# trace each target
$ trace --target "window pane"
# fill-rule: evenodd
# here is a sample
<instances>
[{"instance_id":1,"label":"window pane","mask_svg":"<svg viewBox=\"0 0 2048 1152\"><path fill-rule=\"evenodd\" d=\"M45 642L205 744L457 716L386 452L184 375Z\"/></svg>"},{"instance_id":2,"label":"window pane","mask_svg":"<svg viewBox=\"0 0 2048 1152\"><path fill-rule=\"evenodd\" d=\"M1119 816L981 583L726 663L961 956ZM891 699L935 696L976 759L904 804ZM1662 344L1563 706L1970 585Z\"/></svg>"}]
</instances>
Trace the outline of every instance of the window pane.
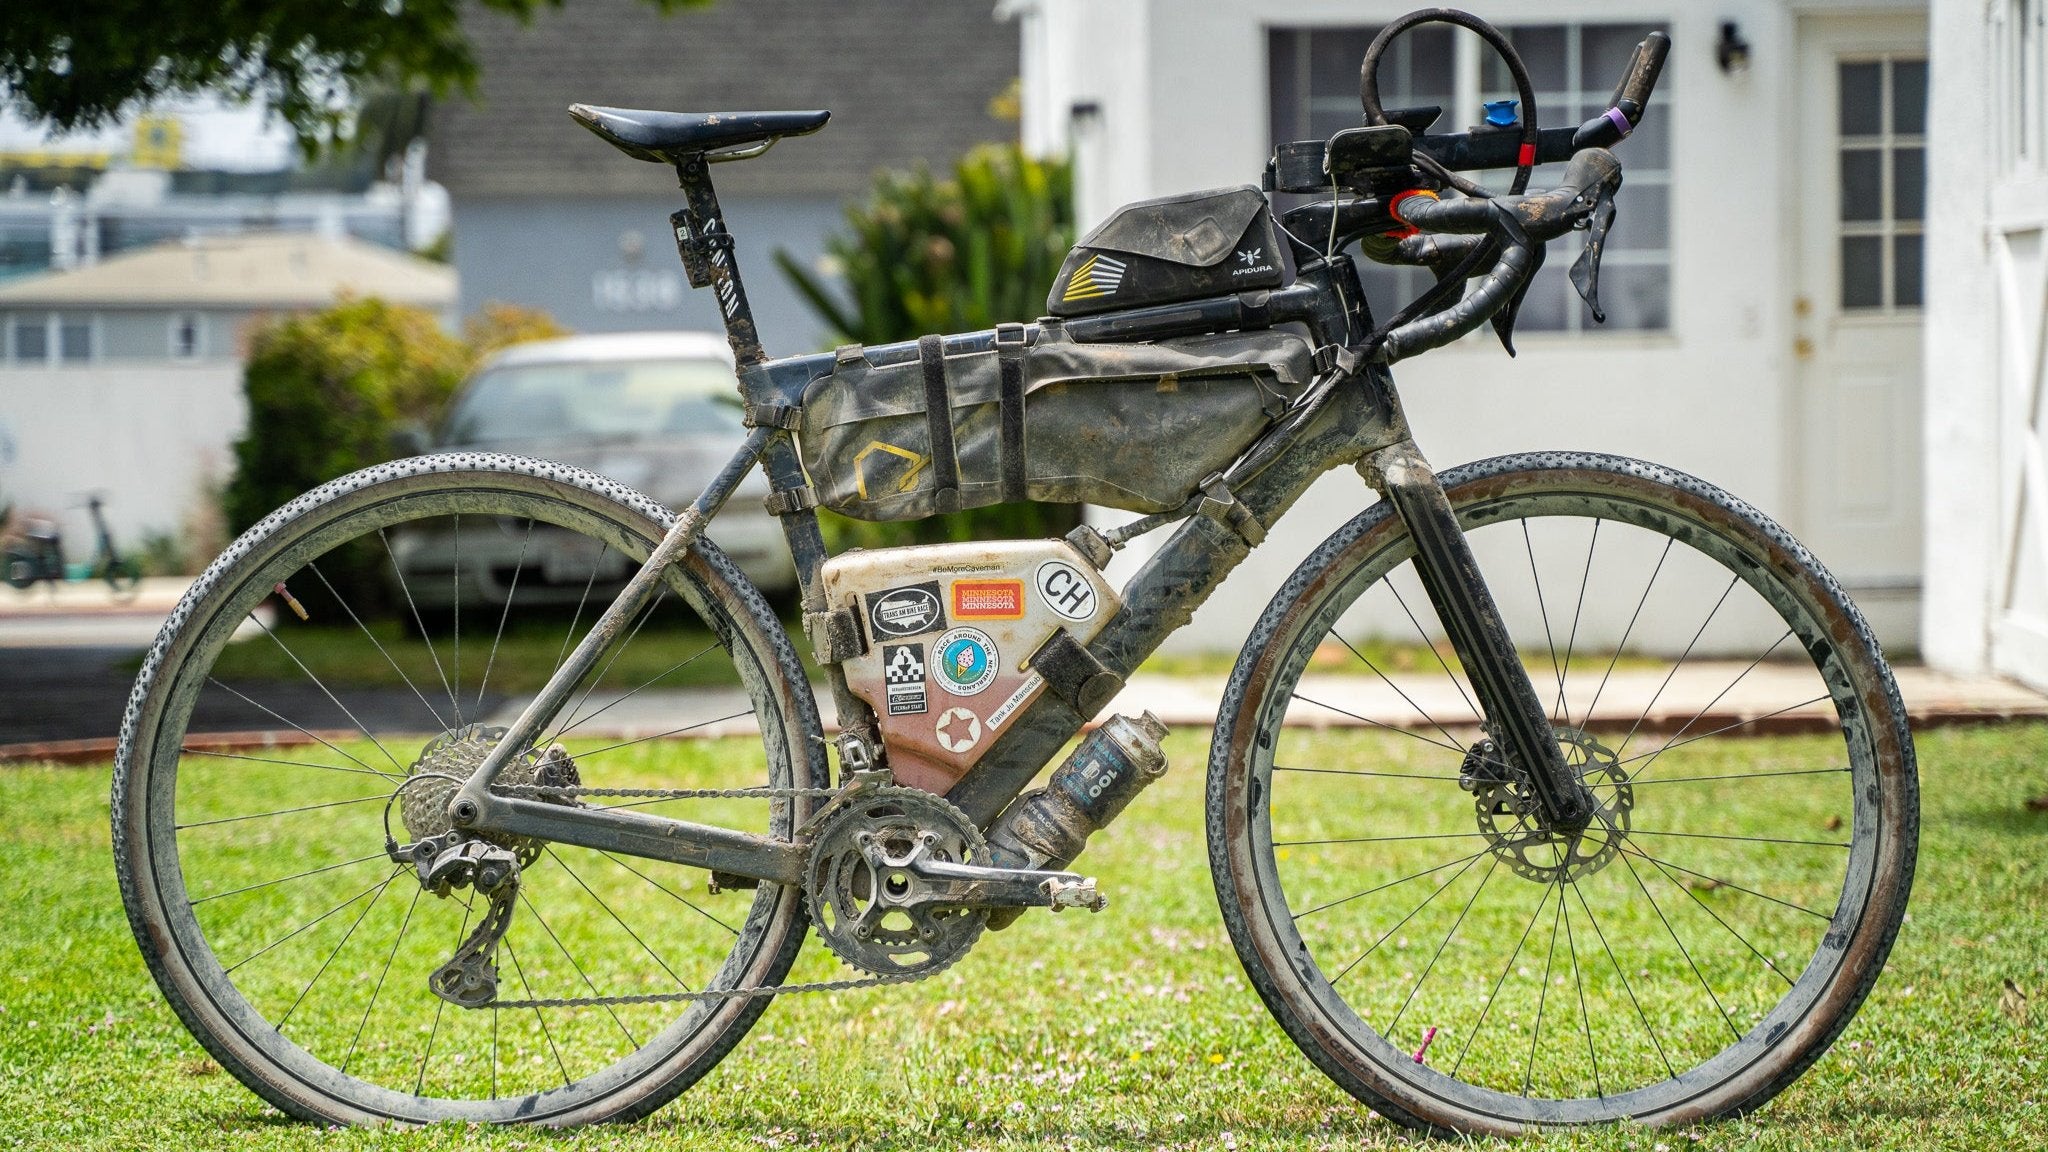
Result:
<instances>
[{"instance_id":1,"label":"window pane","mask_svg":"<svg viewBox=\"0 0 2048 1152\"><path fill-rule=\"evenodd\" d=\"M1551 332L1568 330L1571 309L1584 307L1559 267L1546 263L1545 268L1539 271L1524 299L1517 321L1516 332ZM1554 253L1554 258L1562 258L1564 253ZM1490 327L1484 330L1491 339Z\"/></svg>"},{"instance_id":2,"label":"window pane","mask_svg":"<svg viewBox=\"0 0 2048 1152\"><path fill-rule=\"evenodd\" d=\"M1296 48L1303 34L1293 29L1271 29L1268 35L1269 53L1270 104L1272 137L1274 144L1303 138L1308 93L1302 90L1298 80L1298 59Z\"/></svg>"},{"instance_id":3,"label":"window pane","mask_svg":"<svg viewBox=\"0 0 2048 1152\"><path fill-rule=\"evenodd\" d=\"M1635 131L1615 148L1626 169L1660 169L1669 167L1671 128L1671 108L1664 102L1661 90ZM1604 107L1589 107L1579 119L1572 122L1574 126L1587 118L1604 112Z\"/></svg>"},{"instance_id":4,"label":"window pane","mask_svg":"<svg viewBox=\"0 0 2048 1152\"><path fill-rule=\"evenodd\" d=\"M1608 266L1602 270L1600 296L1607 318L1605 326L1594 326L1588 316L1585 326L1619 330L1663 330L1670 326L1670 296L1669 269L1661 266ZM1583 304L1573 291L1569 300L1572 306L1583 308Z\"/></svg>"},{"instance_id":5,"label":"window pane","mask_svg":"<svg viewBox=\"0 0 2048 1152\"><path fill-rule=\"evenodd\" d=\"M1893 219L1898 220L1919 220L1924 218L1925 150L1920 148L1900 148L1893 152Z\"/></svg>"},{"instance_id":6,"label":"window pane","mask_svg":"<svg viewBox=\"0 0 2048 1152\"><path fill-rule=\"evenodd\" d=\"M1842 307L1847 308L1877 308L1883 306L1882 237L1843 237L1842 242Z\"/></svg>"},{"instance_id":7,"label":"window pane","mask_svg":"<svg viewBox=\"0 0 2048 1152\"><path fill-rule=\"evenodd\" d=\"M1566 74L1566 28L1561 25L1534 25L1511 28L1507 33L1530 75L1533 87L1539 92L1560 92L1570 87ZM1483 84L1486 88L1512 92L1514 85L1508 70L1491 48L1483 46L1482 53L1485 68Z\"/></svg>"},{"instance_id":8,"label":"window pane","mask_svg":"<svg viewBox=\"0 0 2048 1152\"><path fill-rule=\"evenodd\" d=\"M1919 135L1925 132L1928 66L1925 61L1900 60L1893 63L1893 133L1900 135Z\"/></svg>"},{"instance_id":9,"label":"window pane","mask_svg":"<svg viewBox=\"0 0 2048 1152\"><path fill-rule=\"evenodd\" d=\"M46 323L42 317L18 318L14 324L14 357L20 361L42 361L47 359L49 353Z\"/></svg>"},{"instance_id":10,"label":"window pane","mask_svg":"<svg viewBox=\"0 0 2048 1152\"><path fill-rule=\"evenodd\" d=\"M1579 86L1590 94L1605 98L1622 79L1637 44L1660 25L1587 25L1584 32L1581 81ZM1659 95L1668 96L1668 72L1659 81Z\"/></svg>"},{"instance_id":11,"label":"window pane","mask_svg":"<svg viewBox=\"0 0 2048 1152\"><path fill-rule=\"evenodd\" d=\"M1916 308L1922 305L1922 237L1918 235L1905 235L1894 238L1894 269L1895 285L1894 298L1896 306L1903 308Z\"/></svg>"},{"instance_id":12,"label":"window pane","mask_svg":"<svg viewBox=\"0 0 2048 1152\"><path fill-rule=\"evenodd\" d=\"M1625 185L1616 198L1616 217L1610 234L1609 248L1619 250L1663 250L1670 246L1669 196L1666 188L1653 186L1631 189Z\"/></svg>"},{"instance_id":13,"label":"window pane","mask_svg":"<svg viewBox=\"0 0 2048 1152\"><path fill-rule=\"evenodd\" d=\"M91 328L88 321L67 318L62 322L60 332L60 353L63 361L88 361L91 357Z\"/></svg>"},{"instance_id":14,"label":"window pane","mask_svg":"<svg viewBox=\"0 0 2048 1152\"><path fill-rule=\"evenodd\" d=\"M1881 152L1875 149L1845 149L1841 154L1840 166L1841 180L1841 200L1840 219L1847 221L1875 221L1883 219L1881 176Z\"/></svg>"},{"instance_id":15,"label":"window pane","mask_svg":"<svg viewBox=\"0 0 2048 1152\"><path fill-rule=\"evenodd\" d=\"M1419 94L1434 94L1447 93L1451 85L1453 73L1452 31L1448 28L1437 26L1413 30L1403 37L1409 41L1408 86L1410 91ZM1358 67L1354 60L1354 74Z\"/></svg>"},{"instance_id":16,"label":"window pane","mask_svg":"<svg viewBox=\"0 0 2048 1152\"><path fill-rule=\"evenodd\" d=\"M1361 60L1377 29L1333 29L1314 29L1310 34L1310 89L1317 96L1336 96L1348 93L1355 95L1358 90ZM1391 59L1382 65L1380 79L1383 101L1391 95L1391 90L1399 80L1397 62ZM1399 42L1389 50L1388 57L1400 57Z\"/></svg>"},{"instance_id":17,"label":"window pane","mask_svg":"<svg viewBox=\"0 0 2048 1152\"><path fill-rule=\"evenodd\" d=\"M1882 132L1881 64L1871 63L1844 63L1839 66L1840 85L1839 100L1839 129L1842 135L1876 135Z\"/></svg>"}]
</instances>

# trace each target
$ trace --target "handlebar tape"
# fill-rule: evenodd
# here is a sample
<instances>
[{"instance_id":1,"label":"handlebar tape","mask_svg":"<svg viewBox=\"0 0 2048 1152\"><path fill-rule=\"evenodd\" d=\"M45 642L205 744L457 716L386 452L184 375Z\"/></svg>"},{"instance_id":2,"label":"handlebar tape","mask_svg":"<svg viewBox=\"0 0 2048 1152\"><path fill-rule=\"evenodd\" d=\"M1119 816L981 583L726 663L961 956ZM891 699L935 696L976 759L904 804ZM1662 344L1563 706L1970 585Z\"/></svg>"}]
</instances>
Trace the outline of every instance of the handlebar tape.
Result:
<instances>
[{"instance_id":1,"label":"handlebar tape","mask_svg":"<svg viewBox=\"0 0 2048 1152\"><path fill-rule=\"evenodd\" d=\"M1664 32L1652 32L1636 46L1628 66L1613 93L1607 111L1586 121L1573 135L1574 148L1607 147L1628 136L1641 121L1668 55L1671 40Z\"/></svg>"}]
</instances>

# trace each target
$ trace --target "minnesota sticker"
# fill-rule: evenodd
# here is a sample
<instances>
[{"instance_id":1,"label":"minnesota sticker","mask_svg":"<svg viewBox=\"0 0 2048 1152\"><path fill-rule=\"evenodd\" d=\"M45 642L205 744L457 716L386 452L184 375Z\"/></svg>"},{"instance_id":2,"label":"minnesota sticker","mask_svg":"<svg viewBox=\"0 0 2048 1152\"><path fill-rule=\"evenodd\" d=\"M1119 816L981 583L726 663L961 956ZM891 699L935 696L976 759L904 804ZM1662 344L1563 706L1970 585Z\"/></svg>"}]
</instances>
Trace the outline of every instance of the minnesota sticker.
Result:
<instances>
[{"instance_id":1,"label":"minnesota sticker","mask_svg":"<svg viewBox=\"0 0 2048 1152\"><path fill-rule=\"evenodd\" d=\"M1023 581L1016 579L981 579L977 580L954 580L951 586L952 615L956 619L1015 620L1024 616L1024 596Z\"/></svg>"}]
</instances>

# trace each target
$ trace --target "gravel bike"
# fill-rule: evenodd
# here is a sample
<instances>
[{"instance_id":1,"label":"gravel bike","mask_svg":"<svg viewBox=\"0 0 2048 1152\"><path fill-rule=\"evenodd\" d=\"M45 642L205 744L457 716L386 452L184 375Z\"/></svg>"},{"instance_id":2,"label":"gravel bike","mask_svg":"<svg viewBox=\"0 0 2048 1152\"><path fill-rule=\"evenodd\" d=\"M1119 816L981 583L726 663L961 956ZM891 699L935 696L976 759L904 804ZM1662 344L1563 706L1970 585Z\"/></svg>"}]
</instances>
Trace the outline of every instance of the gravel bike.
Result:
<instances>
[{"instance_id":1,"label":"gravel bike","mask_svg":"<svg viewBox=\"0 0 2048 1152\"><path fill-rule=\"evenodd\" d=\"M1503 343L1548 242L1585 232L1573 279L1592 308L1622 167L1610 151L1644 116L1669 40L1646 38L1604 113L1579 126L1540 128L1527 71L1499 31L1467 14L1432 9L1390 24L1362 60L1360 126L1276 149L1264 184L1130 205L1076 245L1037 324L773 360L760 347L709 169L823 127L828 112L677 114L575 106L580 123L633 157L674 167L687 203L670 221L690 282L715 291L734 353L749 438L700 497L677 513L578 467L498 455L450 453L377 465L303 495L244 534L197 582L150 649L124 721L112 805L120 884L134 931L161 991L215 1059L269 1103L317 1122L591 1122L637 1118L673 1099L733 1049L774 996L925 979L1031 908L1101 908L1107 895L1068 865L1165 766L1156 719L1117 716L1087 734L1041 790L1023 791L1323 473L1352 467L1381 495L1314 552L1272 598L1231 674L1208 760L1206 820L1217 899L1250 982L1300 1050L1347 1091L1398 1122L1437 1131L1500 1133L1595 1122L1685 1123L1759 1108L1827 1050L1868 994L1901 924L1915 863L1918 785L1904 707L1865 619L1813 555L1758 511L1706 482L1644 461L1584 452L1521 453L1434 473L1409 434L1390 366L1492 324ZM1519 120L1433 134L1439 110L1382 108L1377 63L1396 35L1428 20L1471 28L1502 56L1519 92ZM826 554L816 509L890 520L1011 499L1106 503L1140 517L1065 538ZM804 630L838 722L829 736L795 642L703 528L758 468L800 573ZM1351 247L1374 259L1435 270L1436 286L1381 321L1363 296ZM842 980L784 982L808 930L852 969ZM1674 680L1704 676L1720 689L1698 714L1672 719L1656 707ZM450 627L418 649L398 629L431 585ZM1155 531L1165 538L1121 589L1100 574L1116 549ZM1391 690L1407 720L1352 701L1361 677ZM289 686L246 676L252 650L284 670ZM618 727L617 718L658 696L660 724ZM244 735L225 739L197 718L233 713ZM1554 188L1528 193L1537 166L1563 164ZM1465 173L1513 169L1498 195ZM1310 198L1276 213L1268 191Z\"/></svg>"}]
</instances>

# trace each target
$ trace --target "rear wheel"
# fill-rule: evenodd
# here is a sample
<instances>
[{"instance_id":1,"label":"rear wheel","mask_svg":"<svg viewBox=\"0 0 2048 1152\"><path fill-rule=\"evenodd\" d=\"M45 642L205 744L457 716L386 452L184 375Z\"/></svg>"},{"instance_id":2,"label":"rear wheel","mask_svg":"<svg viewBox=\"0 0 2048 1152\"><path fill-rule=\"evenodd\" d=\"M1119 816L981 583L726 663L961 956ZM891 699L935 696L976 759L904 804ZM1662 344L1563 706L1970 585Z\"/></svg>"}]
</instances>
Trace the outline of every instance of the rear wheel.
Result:
<instances>
[{"instance_id":1,"label":"rear wheel","mask_svg":"<svg viewBox=\"0 0 2048 1152\"><path fill-rule=\"evenodd\" d=\"M138 942L162 991L211 1054L259 1095L295 1116L337 1123L469 1121L573 1124L635 1117L660 1106L717 1064L766 1007L766 996L659 1003L465 1008L433 995L427 980L480 922L490 902L463 885L439 897L386 855L386 829L401 844L445 831L445 796L466 776L672 523L670 513L635 493L576 469L506 457L450 455L392 463L344 478L301 498L252 529L199 579L150 650L128 709L113 786L114 841L122 891ZM611 788L821 788L828 781L816 709L787 636L758 595L717 548L701 542L671 568L658 599L503 782ZM808 926L801 891L776 884L712 895L703 872L598 851L525 840L507 844L522 865L507 932L495 953L501 1002L579 1000L778 985ZM740 798L646 800L590 797L574 802L623 806L790 839L815 800Z\"/></svg>"},{"instance_id":2,"label":"rear wheel","mask_svg":"<svg viewBox=\"0 0 2048 1152\"><path fill-rule=\"evenodd\" d=\"M1490 588L1503 605L1561 745L1602 810L1583 837L1548 833L1521 770L1486 738L1470 690L1413 571L1413 541L1383 502L1353 520L1309 558L1266 610L1230 682L1211 753L1208 811L1212 868L1225 919L1254 986L1301 1049L1345 1089L1404 1124L1490 1134L1618 1119L1677 1124L1756 1108L1796 1078L1844 1029L1880 972L1907 905L1917 838L1917 780L1905 714L1885 662L1853 604L1806 550L1754 510L1700 480L1638 461L1583 454L1533 454L1471 464L1442 477Z\"/></svg>"}]
</instances>

